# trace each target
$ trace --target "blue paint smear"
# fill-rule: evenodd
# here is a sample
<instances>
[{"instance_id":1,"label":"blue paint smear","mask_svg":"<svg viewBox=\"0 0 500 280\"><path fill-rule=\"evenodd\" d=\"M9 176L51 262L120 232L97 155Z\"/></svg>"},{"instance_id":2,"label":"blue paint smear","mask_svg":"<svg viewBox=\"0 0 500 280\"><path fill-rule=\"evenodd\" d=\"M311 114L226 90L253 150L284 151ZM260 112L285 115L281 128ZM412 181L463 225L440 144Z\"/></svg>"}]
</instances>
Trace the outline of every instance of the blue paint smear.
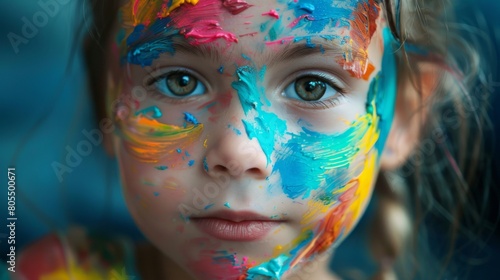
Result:
<instances>
[{"instance_id":1,"label":"blue paint smear","mask_svg":"<svg viewBox=\"0 0 500 280\"><path fill-rule=\"evenodd\" d=\"M394 112L397 90L397 67L395 54L398 44L396 40L393 36L389 28L384 28L383 32L384 42L384 52L382 62L382 67L377 77L372 80L367 100L367 111L373 111L371 102L375 97L375 102L379 119L379 125L380 135L375 147L381 154L390 131L394 116Z\"/></svg>"},{"instance_id":2,"label":"blue paint smear","mask_svg":"<svg viewBox=\"0 0 500 280\"><path fill-rule=\"evenodd\" d=\"M166 166L156 166L155 168L158 170L163 170L161 171L166 170L169 168Z\"/></svg>"},{"instance_id":3,"label":"blue paint smear","mask_svg":"<svg viewBox=\"0 0 500 280\"><path fill-rule=\"evenodd\" d=\"M186 122L191 123L195 125L198 125L199 123L197 119L191 114L187 112L184 112L185 117L184 118Z\"/></svg>"},{"instance_id":4,"label":"blue paint smear","mask_svg":"<svg viewBox=\"0 0 500 280\"><path fill-rule=\"evenodd\" d=\"M267 262L261 264L257 266L250 268L247 272L248 275L246 279L249 280L255 279L255 277L262 276L267 276L272 278L270 279L280 279L284 272L288 270L289 266L287 262L290 258L285 255L281 255Z\"/></svg>"},{"instance_id":5,"label":"blue paint smear","mask_svg":"<svg viewBox=\"0 0 500 280\"><path fill-rule=\"evenodd\" d=\"M147 117L149 117L155 119L162 117L162 113L160 109L156 106L151 106L137 112L136 111L135 116L137 116L141 114ZM148 114L151 113L150 115Z\"/></svg>"},{"instance_id":6,"label":"blue paint smear","mask_svg":"<svg viewBox=\"0 0 500 280\"><path fill-rule=\"evenodd\" d=\"M315 9L314 5L310 3L306 3L302 4L299 4L298 9L300 9L306 11L308 13L313 13Z\"/></svg>"},{"instance_id":7,"label":"blue paint smear","mask_svg":"<svg viewBox=\"0 0 500 280\"><path fill-rule=\"evenodd\" d=\"M221 65L218 69L217 71L221 74L223 74L224 70L224 66Z\"/></svg>"},{"instance_id":8,"label":"blue paint smear","mask_svg":"<svg viewBox=\"0 0 500 280\"><path fill-rule=\"evenodd\" d=\"M195 162L195 160L191 160L188 162L188 166L193 166Z\"/></svg>"},{"instance_id":9,"label":"blue paint smear","mask_svg":"<svg viewBox=\"0 0 500 280\"><path fill-rule=\"evenodd\" d=\"M304 199L309 197L312 191L322 188L326 192L332 192L334 188L344 186L350 178L349 173L350 160L359 150L357 141L352 142L352 138L354 134L365 134L359 132L357 127L350 127L345 131L340 134L335 134L331 135L315 132L303 127L301 133L297 134L291 134L292 138L286 143L281 146L283 147L277 155L277 160L273 168L272 174L279 173L281 180L281 186L284 192L289 198L294 199L300 197Z\"/></svg>"},{"instance_id":10,"label":"blue paint smear","mask_svg":"<svg viewBox=\"0 0 500 280\"><path fill-rule=\"evenodd\" d=\"M241 54L242 57L246 60L251 61L251 58L245 54Z\"/></svg>"},{"instance_id":11,"label":"blue paint smear","mask_svg":"<svg viewBox=\"0 0 500 280\"><path fill-rule=\"evenodd\" d=\"M165 18L155 21L148 29L142 24L137 25L131 34L127 37L126 41L128 48L126 59L129 63L143 66L148 66L152 65L153 61L158 58L161 54L166 53L174 54L175 52L172 41L175 36L179 36L179 32L172 28L167 27L170 20L169 16Z\"/></svg>"},{"instance_id":12,"label":"blue paint smear","mask_svg":"<svg viewBox=\"0 0 500 280\"><path fill-rule=\"evenodd\" d=\"M328 26L334 27L339 19L340 21L340 27L349 26L349 19L351 19L353 10L355 9L359 1L342 1L342 4L346 5L347 7L342 8L334 6L339 2L328 0L307 0L305 1L299 1L298 3L292 2L288 4L294 9L294 14L296 18L305 15L310 15L315 19L311 20L302 20L293 28L303 27L311 33L320 33ZM317 9L313 7L321 7Z\"/></svg>"},{"instance_id":13,"label":"blue paint smear","mask_svg":"<svg viewBox=\"0 0 500 280\"><path fill-rule=\"evenodd\" d=\"M190 153L189 155L188 151L185 151L185 155L188 157L190 157Z\"/></svg>"},{"instance_id":14,"label":"blue paint smear","mask_svg":"<svg viewBox=\"0 0 500 280\"><path fill-rule=\"evenodd\" d=\"M159 196L159 192L154 192L154 194L153 192L154 196Z\"/></svg>"},{"instance_id":15,"label":"blue paint smear","mask_svg":"<svg viewBox=\"0 0 500 280\"><path fill-rule=\"evenodd\" d=\"M176 149L177 153L182 153L182 150L179 148Z\"/></svg>"},{"instance_id":16,"label":"blue paint smear","mask_svg":"<svg viewBox=\"0 0 500 280\"><path fill-rule=\"evenodd\" d=\"M208 162L207 164L207 159L206 156L203 160L203 167L207 173L209 171Z\"/></svg>"},{"instance_id":17,"label":"blue paint smear","mask_svg":"<svg viewBox=\"0 0 500 280\"><path fill-rule=\"evenodd\" d=\"M212 204L210 204L204 207L204 210L208 210L209 209L215 205L213 202Z\"/></svg>"},{"instance_id":18,"label":"blue paint smear","mask_svg":"<svg viewBox=\"0 0 500 280\"><path fill-rule=\"evenodd\" d=\"M238 81L233 82L232 86L238 93L239 99L243 109L245 116L253 116L242 120L242 121L249 139L256 138L267 158L267 164L270 163L276 137L285 133L286 129L286 122L278 117L276 114L264 111L262 107L265 104L270 107L270 103L265 96L265 88L261 85L266 69L265 65L259 73L253 67L247 66L241 66L237 70Z\"/></svg>"},{"instance_id":19,"label":"blue paint smear","mask_svg":"<svg viewBox=\"0 0 500 280\"><path fill-rule=\"evenodd\" d=\"M227 127L232 129L238 136L242 134L240 130L233 126L229 124Z\"/></svg>"},{"instance_id":20,"label":"blue paint smear","mask_svg":"<svg viewBox=\"0 0 500 280\"><path fill-rule=\"evenodd\" d=\"M227 202L223 204L225 205L224 206L227 208L231 208L229 203Z\"/></svg>"}]
</instances>

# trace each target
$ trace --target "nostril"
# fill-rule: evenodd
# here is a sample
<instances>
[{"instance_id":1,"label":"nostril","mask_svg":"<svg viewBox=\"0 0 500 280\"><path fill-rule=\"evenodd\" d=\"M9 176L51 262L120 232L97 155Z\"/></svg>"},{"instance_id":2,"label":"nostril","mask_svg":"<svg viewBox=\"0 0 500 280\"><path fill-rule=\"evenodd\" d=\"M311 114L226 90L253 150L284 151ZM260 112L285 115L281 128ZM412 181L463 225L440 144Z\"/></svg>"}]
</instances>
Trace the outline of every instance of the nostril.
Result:
<instances>
[{"instance_id":1,"label":"nostril","mask_svg":"<svg viewBox=\"0 0 500 280\"><path fill-rule=\"evenodd\" d=\"M262 173L263 173L261 169L257 168L251 168L245 171L247 172L247 173L251 175L258 176L262 175Z\"/></svg>"},{"instance_id":2,"label":"nostril","mask_svg":"<svg viewBox=\"0 0 500 280\"><path fill-rule=\"evenodd\" d=\"M229 171L228 168L225 167L221 165L217 165L213 167L212 170L217 173L227 172L226 173Z\"/></svg>"}]
</instances>

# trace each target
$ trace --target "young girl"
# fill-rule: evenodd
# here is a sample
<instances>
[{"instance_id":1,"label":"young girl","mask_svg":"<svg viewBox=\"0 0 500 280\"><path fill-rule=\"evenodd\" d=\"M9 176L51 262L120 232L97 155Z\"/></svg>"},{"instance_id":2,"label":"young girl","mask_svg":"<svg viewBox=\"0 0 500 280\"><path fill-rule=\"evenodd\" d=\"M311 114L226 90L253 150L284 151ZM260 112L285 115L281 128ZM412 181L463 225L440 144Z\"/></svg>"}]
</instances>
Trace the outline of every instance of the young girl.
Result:
<instances>
[{"instance_id":1,"label":"young girl","mask_svg":"<svg viewBox=\"0 0 500 280\"><path fill-rule=\"evenodd\" d=\"M436 2L355 0L342 1L164 0L126 0L122 1L96 1L92 5L95 27L85 44L92 89L101 119L114 133L103 130L107 149L118 161L127 205L136 223L152 245L130 252L131 248L113 243L108 251L121 256L99 271L88 258L72 257L67 265L88 279L240 279L337 279L327 266L333 251L352 230L362 216L375 188L379 193L377 223L373 230L373 250L380 263L378 276L387 279L394 277L393 266L411 233L410 217L401 205L413 203L421 208L423 201L409 201L424 189L448 186L448 196L456 205L450 212L454 216L467 201L468 188L477 157L467 158L446 147L457 130L443 131L440 117L463 116L458 127L465 130L473 112L467 111L468 88L474 81L464 80L459 68L465 63L453 57L454 51L441 23L445 8ZM69 250L80 240L92 239L80 233L78 238L69 238L64 247ZM402 279L415 277L418 267L401 272ZM450 167L434 167L446 157ZM469 140L464 136L456 146L468 146ZM390 173L405 164L400 177ZM425 14L424 20L417 19L418 14ZM67 256L76 254L64 252L57 254ZM417 225L422 222L415 212Z\"/></svg>"}]
</instances>

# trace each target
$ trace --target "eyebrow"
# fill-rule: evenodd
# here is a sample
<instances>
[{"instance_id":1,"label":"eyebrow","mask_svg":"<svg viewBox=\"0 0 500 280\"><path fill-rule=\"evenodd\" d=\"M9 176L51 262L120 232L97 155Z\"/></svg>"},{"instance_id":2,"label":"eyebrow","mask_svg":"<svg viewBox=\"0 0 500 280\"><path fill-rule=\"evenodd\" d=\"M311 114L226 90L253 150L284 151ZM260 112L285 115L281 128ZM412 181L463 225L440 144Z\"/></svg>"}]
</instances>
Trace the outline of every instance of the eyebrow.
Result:
<instances>
[{"instance_id":1,"label":"eyebrow","mask_svg":"<svg viewBox=\"0 0 500 280\"><path fill-rule=\"evenodd\" d=\"M336 55L343 54L345 51L345 47L340 44L337 39L307 37L309 38L302 38L289 41L291 42L276 45L276 47L266 46L267 51L265 53L263 59L269 68L282 62L313 55L321 54ZM220 63L223 59L225 55L223 50L221 50L212 44L207 44L193 45L186 41L182 40L172 40L171 46L176 52L188 54L200 57L207 58L216 63Z\"/></svg>"}]
</instances>

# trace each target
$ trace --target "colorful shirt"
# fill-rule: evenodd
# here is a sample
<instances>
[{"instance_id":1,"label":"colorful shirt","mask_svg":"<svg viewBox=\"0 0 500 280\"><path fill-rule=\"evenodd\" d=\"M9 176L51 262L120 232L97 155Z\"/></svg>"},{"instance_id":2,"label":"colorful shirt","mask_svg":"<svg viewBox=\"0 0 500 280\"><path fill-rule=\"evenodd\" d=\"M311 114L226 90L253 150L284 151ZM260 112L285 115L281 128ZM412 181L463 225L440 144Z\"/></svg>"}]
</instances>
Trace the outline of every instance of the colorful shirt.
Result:
<instances>
[{"instance_id":1,"label":"colorful shirt","mask_svg":"<svg viewBox=\"0 0 500 280\"><path fill-rule=\"evenodd\" d=\"M16 272L10 273L11 279L36 280L131 280L139 280L140 278L135 270L133 245L125 239L107 237L100 235L94 234L80 228L72 229L65 234L51 234L39 240L19 253Z\"/></svg>"}]
</instances>

